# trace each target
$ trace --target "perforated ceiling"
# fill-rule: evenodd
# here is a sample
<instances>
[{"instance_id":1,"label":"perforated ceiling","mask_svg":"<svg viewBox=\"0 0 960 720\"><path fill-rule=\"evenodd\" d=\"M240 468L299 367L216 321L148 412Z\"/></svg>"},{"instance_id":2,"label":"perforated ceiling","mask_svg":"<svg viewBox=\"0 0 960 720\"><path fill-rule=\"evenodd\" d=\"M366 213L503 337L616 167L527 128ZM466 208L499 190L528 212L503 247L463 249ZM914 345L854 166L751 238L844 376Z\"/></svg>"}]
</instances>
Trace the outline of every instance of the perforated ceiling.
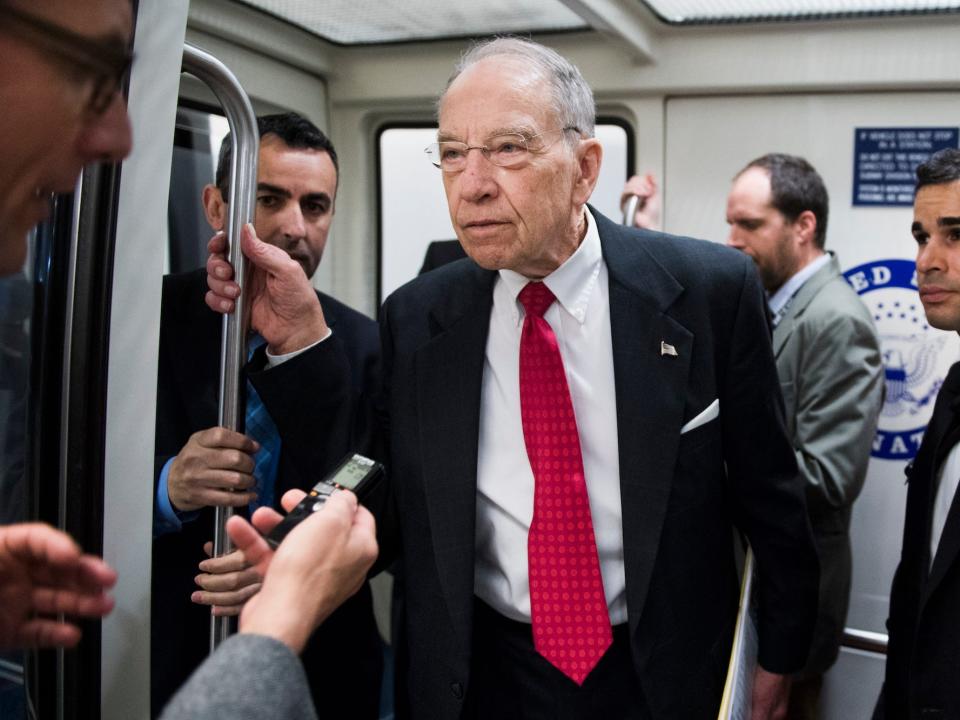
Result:
<instances>
[{"instance_id":1,"label":"perforated ceiling","mask_svg":"<svg viewBox=\"0 0 960 720\"><path fill-rule=\"evenodd\" d=\"M242 0L243 2L301 27L338 44L354 44L396 42L505 33L541 32L557 30L587 29L588 25L558 0L436 0L432 2L421 0L312 0Z\"/></svg>"}]
</instances>

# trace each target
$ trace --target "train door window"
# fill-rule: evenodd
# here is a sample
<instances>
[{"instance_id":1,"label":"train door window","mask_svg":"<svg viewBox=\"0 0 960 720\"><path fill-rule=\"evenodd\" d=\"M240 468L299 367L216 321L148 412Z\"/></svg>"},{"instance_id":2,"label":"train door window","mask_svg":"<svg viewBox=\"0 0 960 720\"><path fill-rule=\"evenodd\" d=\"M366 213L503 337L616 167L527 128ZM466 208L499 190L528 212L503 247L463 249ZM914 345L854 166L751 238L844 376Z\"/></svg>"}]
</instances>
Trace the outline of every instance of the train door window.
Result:
<instances>
[{"instance_id":1,"label":"train door window","mask_svg":"<svg viewBox=\"0 0 960 720\"><path fill-rule=\"evenodd\" d=\"M440 172L427 159L423 149L435 141L436 125L394 125L381 128L377 142L379 179L380 219L378 281L378 303L382 302L391 292L417 275L422 265L427 247L434 240L453 240L455 236L449 217ZM600 117L596 126L596 136L603 145L603 161L599 180L590 202L597 210L611 218L620 220L619 200L622 187L633 168L633 133L629 125L618 119Z\"/></svg>"},{"instance_id":2,"label":"train door window","mask_svg":"<svg viewBox=\"0 0 960 720\"><path fill-rule=\"evenodd\" d=\"M200 199L203 187L213 182L221 143L229 129L226 117L219 112L192 106L182 105L178 107L172 161L169 206L169 241L165 272L180 272L202 267L206 259L206 243L212 233L206 220Z\"/></svg>"},{"instance_id":3,"label":"train door window","mask_svg":"<svg viewBox=\"0 0 960 720\"><path fill-rule=\"evenodd\" d=\"M162 303L157 385L156 440L157 460L153 472L163 479L169 476L171 459L184 448L191 433L186 431L198 416L216 426L221 337L219 320L204 308L195 271L205 266L207 243L213 233L204 211L202 196L204 187L214 183L220 148L230 126L220 110L181 100L177 108L167 210L168 234L164 274L178 277L165 279ZM203 540L196 540L197 534L213 538L213 528L206 515L199 517L197 511L179 513L171 502L154 499L156 506L153 529L153 587L151 595L151 716L155 718L172 695L206 654L209 634L209 609L200 605L187 607L183 601L195 590L192 571L180 572L178 568L195 568L204 557ZM182 529L200 524L207 532L185 533Z\"/></svg>"}]
</instances>

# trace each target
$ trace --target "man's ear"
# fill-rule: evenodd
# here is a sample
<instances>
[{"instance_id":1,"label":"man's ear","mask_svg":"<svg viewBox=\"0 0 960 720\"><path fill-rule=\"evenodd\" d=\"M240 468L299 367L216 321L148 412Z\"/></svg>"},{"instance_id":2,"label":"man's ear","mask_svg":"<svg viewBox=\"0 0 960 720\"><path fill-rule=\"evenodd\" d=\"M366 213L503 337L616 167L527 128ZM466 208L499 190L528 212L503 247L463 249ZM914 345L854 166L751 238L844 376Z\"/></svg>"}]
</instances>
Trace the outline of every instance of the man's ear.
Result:
<instances>
[{"instance_id":1,"label":"man's ear","mask_svg":"<svg viewBox=\"0 0 960 720\"><path fill-rule=\"evenodd\" d=\"M796 219L793 223L794 228L797 232L803 243L807 245L814 245L817 228L817 222L816 217L813 212L809 210L804 210Z\"/></svg>"},{"instance_id":2,"label":"man's ear","mask_svg":"<svg viewBox=\"0 0 960 720\"><path fill-rule=\"evenodd\" d=\"M208 184L203 188L202 199L205 214L208 222L213 230L218 231L224 230L226 225L226 220L227 204L224 200L219 188L212 184Z\"/></svg>"},{"instance_id":3,"label":"man's ear","mask_svg":"<svg viewBox=\"0 0 960 720\"><path fill-rule=\"evenodd\" d=\"M574 205L584 205L591 196L598 181L603 151L600 142L595 138L581 139L575 151L578 167L578 173L574 187L573 198Z\"/></svg>"}]
</instances>

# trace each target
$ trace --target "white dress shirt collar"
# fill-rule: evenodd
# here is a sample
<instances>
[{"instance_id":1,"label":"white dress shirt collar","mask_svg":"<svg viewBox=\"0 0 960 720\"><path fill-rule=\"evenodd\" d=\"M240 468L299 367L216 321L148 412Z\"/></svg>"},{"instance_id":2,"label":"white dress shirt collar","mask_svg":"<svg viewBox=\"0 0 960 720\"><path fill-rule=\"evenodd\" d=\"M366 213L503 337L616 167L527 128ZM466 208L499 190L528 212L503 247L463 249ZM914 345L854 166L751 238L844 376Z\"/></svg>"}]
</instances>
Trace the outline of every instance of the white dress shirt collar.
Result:
<instances>
[{"instance_id":1,"label":"white dress shirt collar","mask_svg":"<svg viewBox=\"0 0 960 720\"><path fill-rule=\"evenodd\" d=\"M795 274L774 293L769 298L769 306L771 313L775 316L780 313L788 302L800 289L810 277L832 260L832 253L827 252L811 262Z\"/></svg>"},{"instance_id":2,"label":"white dress shirt collar","mask_svg":"<svg viewBox=\"0 0 960 720\"><path fill-rule=\"evenodd\" d=\"M602 260L602 252L600 240L595 221L590 212L584 208L587 224L585 236L577 249L566 261L543 280L566 312L582 325L586 318L586 312L591 294L595 290ZM514 320L518 326L522 320L521 305L517 299L520 292L530 280L517 272L502 268L499 273L501 279L515 301Z\"/></svg>"}]
</instances>

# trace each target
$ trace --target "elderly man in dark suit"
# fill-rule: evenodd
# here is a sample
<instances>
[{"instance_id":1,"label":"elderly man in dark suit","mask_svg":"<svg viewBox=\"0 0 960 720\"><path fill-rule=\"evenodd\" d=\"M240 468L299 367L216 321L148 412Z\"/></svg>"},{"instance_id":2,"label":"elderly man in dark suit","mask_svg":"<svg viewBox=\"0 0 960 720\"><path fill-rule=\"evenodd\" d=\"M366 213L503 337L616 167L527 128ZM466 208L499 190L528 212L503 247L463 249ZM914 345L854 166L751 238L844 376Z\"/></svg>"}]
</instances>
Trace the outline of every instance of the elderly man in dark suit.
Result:
<instances>
[{"instance_id":1,"label":"elderly man in dark suit","mask_svg":"<svg viewBox=\"0 0 960 720\"><path fill-rule=\"evenodd\" d=\"M246 435L216 427L221 317L204 306L205 284L203 270L164 278L161 329L156 443L157 477L153 579L152 701L155 715L208 651L210 605L217 614L237 614L245 601L259 589L259 575L236 553L220 558L207 558L203 545L212 538L212 504L277 506L283 493L290 488L308 489L349 452L366 442L379 373L379 345L376 323L324 293L317 293L327 334L321 353L284 357L292 344L264 346L263 333L251 337ZM255 227L259 235L295 260L305 280L313 275L319 264L333 216L338 177L337 156L328 138L307 119L289 113L258 118L261 138ZM323 625L303 654L311 687L330 717L376 718L383 656L367 585ZM225 225L230 145L228 138L221 153L216 184L205 187L203 198L207 217L216 231ZM330 362L349 378L340 391L325 399L326 409L319 408L309 372ZM333 677L328 671L332 663L347 663L352 671L345 677Z\"/></svg>"},{"instance_id":2,"label":"elderly man in dark suit","mask_svg":"<svg viewBox=\"0 0 960 720\"><path fill-rule=\"evenodd\" d=\"M893 720L960 717L960 685L957 680L960 663L960 508L956 494L960 473L960 364L954 364L939 392L932 416L916 458L907 468L908 488L902 554L892 585L888 623L889 641L885 680L875 717ZM960 332L960 150L943 150L918 167L912 232L917 244L916 270L919 293L930 326Z\"/></svg>"},{"instance_id":3,"label":"elderly man in dark suit","mask_svg":"<svg viewBox=\"0 0 960 720\"><path fill-rule=\"evenodd\" d=\"M804 665L816 608L817 564L795 461L786 436L762 293L750 260L720 245L620 228L586 205L597 179L603 149L593 136L594 106L591 92L576 67L544 46L515 38L482 43L465 55L440 101L438 143L428 151L442 175L454 228L469 257L421 276L389 297L381 313L390 482L402 541L407 645L401 696L415 718L715 718L730 651L738 597L732 529L741 528L753 546L759 570L759 667L754 677L753 718L775 717L786 705L790 673ZM207 264L216 306L236 287L220 279L229 268L216 256ZM380 515L383 552L391 548L389 515Z\"/></svg>"}]
</instances>

